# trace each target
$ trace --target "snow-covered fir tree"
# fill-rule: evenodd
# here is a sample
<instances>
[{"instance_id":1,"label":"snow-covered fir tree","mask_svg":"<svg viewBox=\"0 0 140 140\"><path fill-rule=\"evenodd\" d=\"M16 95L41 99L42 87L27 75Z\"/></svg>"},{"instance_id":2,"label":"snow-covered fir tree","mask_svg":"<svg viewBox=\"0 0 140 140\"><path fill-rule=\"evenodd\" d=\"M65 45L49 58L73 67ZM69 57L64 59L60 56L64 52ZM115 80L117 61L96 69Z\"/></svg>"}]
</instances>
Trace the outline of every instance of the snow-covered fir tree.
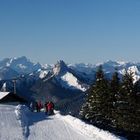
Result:
<instances>
[{"instance_id":1,"label":"snow-covered fir tree","mask_svg":"<svg viewBox=\"0 0 140 140\"><path fill-rule=\"evenodd\" d=\"M86 95L86 101L81 110L80 115L83 117L81 118L88 121L91 123L103 128L114 128L118 130L119 131L136 132L140 133L140 95L140 91L139 86L140 88L140 83L135 85L134 86L133 77L133 73L131 72L127 72L127 70L125 74L120 81L119 76L119 75L117 71L112 76L111 80L107 80L105 77L102 67L100 66L96 73L96 80L94 84L92 84Z\"/></svg>"},{"instance_id":2,"label":"snow-covered fir tree","mask_svg":"<svg viewBox=\"0 0 140 140\"><path fill-rule=\"evenodd\" d=\"M110 115L110 121L112 126L114 127L117 125L116 122L117 124L116 119L116 112L117 114L116 109L117 108L116 105L117 99L120 94L120 80L119 75L117 71L117 70L113 73L112 78L110 82L110 94L109 101Z\"/></svg>"},{"instance_id":3,"label":"snow-covered fir tree","mask_svg":"<svg viewBox=\"0 0 140 140\"><path fill-rule=\"evenodd\" d=\"M134 115L136 110L135 109L136 94L135 94L134 90L133 77L133 73L131 72L127 72L126 70L125 74L122 79L121 92L118 97L117 100L117 117L116 115L117 126L120 130L121 129L128 131L134 131L135 127L135 115Z\"/></svg>"},{"instance_id":4,"label":"snow-covered fir tree","mask_svg":"<svg viewBox=\"0 0 140 140\"><path fill-rule=\"evenodd\" d=\"M135 106L135 123L136 121L135 126L135 132L136 132L140 133L140 80L135 84L134 89L135 87L135 95L136 93L135 97L136 95Z\"/></svg>"},{"instance_id":5,"label":"snow-covered fir tree","mask_svg":"<svg viewBox=\"0 0 140 140\"><path fill-rule=\"evenodd\" d=\"M105 125L106 122L107 124L109 111L108 104L108 102L109 90L108 82L105 78L104 72L103 71L102 66L100 66L97 71L96 74L96 80L95 84L93 84L88 92L86 102L82 109L81 114L84 118L94 124L101 125Z\"/></svg>"}]
</instances>

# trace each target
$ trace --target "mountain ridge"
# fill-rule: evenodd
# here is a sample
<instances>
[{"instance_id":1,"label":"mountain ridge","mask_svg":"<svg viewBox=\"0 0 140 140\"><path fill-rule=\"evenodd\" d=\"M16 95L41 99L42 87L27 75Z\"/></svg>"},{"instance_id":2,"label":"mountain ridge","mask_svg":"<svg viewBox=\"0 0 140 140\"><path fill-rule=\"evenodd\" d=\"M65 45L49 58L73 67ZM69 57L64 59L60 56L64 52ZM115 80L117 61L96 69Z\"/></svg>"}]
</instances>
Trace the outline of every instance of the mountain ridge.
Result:
<instances>
[{"instance_id":1,"label":"mountain ridge","mask_svg":"<svg viewBox=\"0 0 140 140\"><path fill-rule=\"evenodd\" d=\"M13 91L13 84L12 79L17 79L16 84L17 94L18 94L30 101L33 100L37 101L40 100L43 102L52 100L57 106L56 108L62 111L64 114L70 112L75 115L80 109L84 101L85 97L86 90L90 87L90 84L94 82L95 78L96 71L101 64L83 64L85 63L79 64L66 64L63 60L59 60L56 64L52 65L45 65L45 66L39 63L34 63L25 57L19 57L21 58L5 59L0 61L0 88L6 83L7 87L6 85L8 91ZM134 82L136 82L140 80L140 63L128 63L120 62L108 61L104 63L102 63L102 65L103 69L107 78L111 78L111 75L115 72L117 67L120 76L122 76L125 72L125 70L130 71L134 72L133 73ZM73 110L72 106L76 106Z\"/></svg>"},{"instance_id":2,"label":"mountain ridge","mask_svg":"<svg viewBox=\"0 0 140 140\"><path fill-rule=\"evenodd\" d=\"M88 84L90 84L94 79L95 73L99 65L102 65L104 71L106 75L110 75L117 69L120 75L124 74L124 70L132 71L134 74L134 80L135 82L140 79L140 63L138 62L129 62L117 61L113 61L109 60L102 63L94 64L87 63L83 63L67 64L62 60L57 61L57 63L52 65L53 64L46 64L34 63L29 59L24 56L20 56L22 57L6 58L0 61L0 71L0 75L2 75L1 72L3 72L5 68L6 69L10 69L14 71L13 77L13 78L20 75L33 74L38 76L38 78L42 79L47 76L48 72L50 72L57 76L61 76L68 71L69 72L73 75L77 77ZM6 77L7 79L10 78L12 79L12 74L8 77L7 75ZM5 77L5 76L0 76L0 77L1 80L5 79ZM14 73L15 71L17 74Z\"/></svg>"}]
</instances>

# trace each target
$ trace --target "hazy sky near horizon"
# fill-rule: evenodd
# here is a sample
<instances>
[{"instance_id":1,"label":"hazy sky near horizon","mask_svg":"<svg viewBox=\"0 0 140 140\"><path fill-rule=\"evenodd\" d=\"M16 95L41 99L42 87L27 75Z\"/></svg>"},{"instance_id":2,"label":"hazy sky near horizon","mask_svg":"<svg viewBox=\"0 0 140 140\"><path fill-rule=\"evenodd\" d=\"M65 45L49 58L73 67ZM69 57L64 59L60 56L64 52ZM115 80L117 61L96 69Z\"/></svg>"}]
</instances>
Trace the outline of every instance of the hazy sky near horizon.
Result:
<instances>
[{"instance_id":1,"label":"hazy sky near horizon","mask_svg":"<svg viewBox=\"0 0 140 140\"><path fill-rule=\"evenodd\" d=\"M133 61L140 62L140 0L0 0L0 59L7 57L11 57L26 56L35 62L38 61L42 63L54 63L58 60L62 59L69 63L77 63L81 62L90 63L95 63L104 61L108 60L127 61Z\"/></svg>"}]
</instances>

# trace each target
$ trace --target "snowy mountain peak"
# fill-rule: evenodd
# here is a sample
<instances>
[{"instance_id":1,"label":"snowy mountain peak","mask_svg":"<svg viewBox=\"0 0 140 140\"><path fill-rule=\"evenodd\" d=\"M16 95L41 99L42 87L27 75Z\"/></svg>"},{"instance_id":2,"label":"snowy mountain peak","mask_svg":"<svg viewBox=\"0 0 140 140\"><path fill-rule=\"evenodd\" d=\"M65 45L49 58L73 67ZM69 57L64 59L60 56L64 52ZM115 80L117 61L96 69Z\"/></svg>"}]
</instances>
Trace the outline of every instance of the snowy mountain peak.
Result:
<instances>
[{"instance_id":1,"label":"snowy mountain peak","mask_svg":"<svg viewBox=\"0 0 140 140\"><path fill-rule=\"evenodd\" d=\"M43 79L46 83L46 81L54 78L55 79L57 80L55 82L62 86L63 88L67 89L78 90L82 91L86 91L87 87L87 85L83 82L81 82L81 79L77 76L78 74L68 66L66 65L64 61L61 60L57 62L54 66L54 67L50 73L48 73L47 72L46 77L47 78ZM50 74L51 73L51 76Z\"/></svg>"},{"instance_id":2,"label":"snowy mountain peak","mask_svg":"<svg viewBox=\"0 0 140 140\"><path fill-rule=\"evenodd\" d=\"M56 65L62 68L67 68L67 67L66 63L62 60L57 61L57 64Z\"/></svg>"},{"instance_id":3,"label":"snowy mountain peak","mask_svg":"<svg viewBox=\"0 0 140 140\"><path fill-rule=\"evenodd\" d=\"M60 75L66 72L67 72L68 68L64 61L63 60L59 60L61 61L58 61L56 65L54 66L53 71L54 75Z\"/></svg>"},{"instance_id":4,"label":"snowy mountain peak","mask_svg":"<svg viewBox=\"0 0 140 140\"><path fill-rule=\"evenodd\" d=\"M41 68L41 65L38 63L34 63L32 62L24 56L20 56L22 57L12 58L6 58L0 61L0 68L3 69L6 67L8 67L12 69L18 73L21 74L25 74L30 73L37 70Z\"/></svg>"}]
</instances>

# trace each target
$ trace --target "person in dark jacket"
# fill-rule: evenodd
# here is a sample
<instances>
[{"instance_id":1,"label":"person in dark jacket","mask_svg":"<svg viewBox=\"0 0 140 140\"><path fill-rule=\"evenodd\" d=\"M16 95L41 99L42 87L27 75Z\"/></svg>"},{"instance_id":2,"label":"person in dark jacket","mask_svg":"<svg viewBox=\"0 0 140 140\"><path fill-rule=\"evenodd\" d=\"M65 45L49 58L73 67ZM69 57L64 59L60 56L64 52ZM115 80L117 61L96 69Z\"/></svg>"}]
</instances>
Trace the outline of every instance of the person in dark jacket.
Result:
<instances>
[{"instance_id":1,"label":"person in dark jacket","mask_svg":"<svg viewBox=\"0 0 140 140\"><path fill-rule=\"evenodd\" d=\"M42 105L41 101L39 101L38 104L38 112L40 112L43 106Z\"/></svg>"},{"instance_id":2,"label":"person in dark jacket","mask_svg":"<svg viewBox=\"0 0 140 140\"><path fill-rule=\"evenodd\" d=\"M35 102L35 107L37 112L39 112L38 102Z\"/></svg>"},{"instance_id":3,"label":"person in dark jacket","mask_svg":"<svg viewBox=\"0 0 140 140\"><path fill-rule=\"evenodd\" d=\"M31 102L30 105L30 109L33 113L35 108L35 103L33 102Z\"/></svg>"},{"instance_id":4,"label":"person in dark jacket","mask_svg":"<svg viewBox=\"0 0 140 140\"><path fill-rule=\"evenodd\" d=\"M48 103L49 102L45 102L45 106L44 104L45 108L45 114L49 113L48 112L48 105L47 107Z\"/></svg>"}]
</instances>

